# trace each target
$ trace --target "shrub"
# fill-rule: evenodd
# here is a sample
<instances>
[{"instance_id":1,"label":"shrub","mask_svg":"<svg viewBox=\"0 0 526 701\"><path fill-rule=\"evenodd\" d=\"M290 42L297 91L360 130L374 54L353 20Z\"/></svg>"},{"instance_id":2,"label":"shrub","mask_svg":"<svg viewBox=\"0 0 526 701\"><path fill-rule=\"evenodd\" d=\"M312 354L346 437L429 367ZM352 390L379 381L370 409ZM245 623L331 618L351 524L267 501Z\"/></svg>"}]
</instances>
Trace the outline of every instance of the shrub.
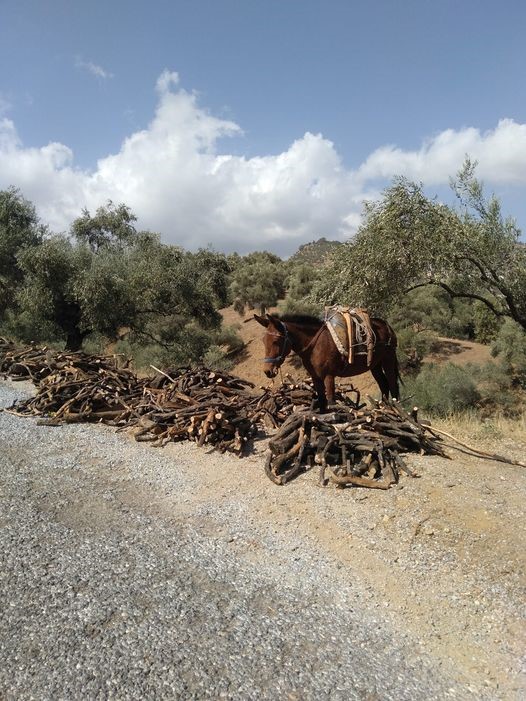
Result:
<instances>
[{"instance_id":1,"label":"shrub","mask_svg":"<svg viewBox=\"0 0 526 701\"><path fill-rule=\"evenodd\" d=\"M526 389L526 334L518 324L511 320L507 319L502 325L496 339L492 345L491 352L493 356L497 358L504 367L511 377L514 385Z\"/></svg>"},{"instance_id":2,"label":"shrub","mask_svg":"<svg viewBox=\"0 0 526 701\"><path fill-rule=\"evenodd\" d=\"M227 372L231 370L233 366L233 362L219 345L211 345L204 355L202 361L203 365L209 369Z\"/></svg>"},{"instance_id":3,"label":"shrub","mask_svg":"<svg viewBox=\"0 0 526 701\"><path fill-rule=\"evenodd\" d=\"M480 394L470 370L450 363L440 366L432 364L426 365L416 377L407 379L405 388L407 393L414 396L416 404L424 411L437 416L446 416L454 412L462 411L475 407L480 399Z\"/></svg>"},{"instance_id":4,"label":"shrub","mask_svg":"<svg viewBox=\"0 0 526 701\"><path fill-rule=\"evenodd\" d=\"M401 371L408 373L415 373L420 369L423 359L428 353L432 351L437 339L436 335L429 331L417 331L413 326L407 326L403 327L395 327L398 344L397 354Z\"/></svg>"}]
</instances>

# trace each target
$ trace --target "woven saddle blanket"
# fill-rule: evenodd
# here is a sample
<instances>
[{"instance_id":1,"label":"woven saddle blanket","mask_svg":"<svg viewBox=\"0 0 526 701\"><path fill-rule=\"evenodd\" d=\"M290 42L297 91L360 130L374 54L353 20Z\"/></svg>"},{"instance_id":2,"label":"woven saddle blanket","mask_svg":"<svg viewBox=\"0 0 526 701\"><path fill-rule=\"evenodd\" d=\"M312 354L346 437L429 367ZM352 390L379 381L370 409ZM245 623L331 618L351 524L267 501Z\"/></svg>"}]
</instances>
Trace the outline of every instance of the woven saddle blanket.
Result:
<instances>
[{"instance_id":1,"label":"woven saddle blanket","mask_svg":"<svg viewBox=\"0 0 526 701\"><path fill-rule=\"evenodd\" d=\"M367 355L367 366L371 365L375 341L375 337L367 310L363 309L357 309L337 305L325 308L325 322L338 350L345 359L351 364L357 355Z\"/></svg>"}]
</instances>

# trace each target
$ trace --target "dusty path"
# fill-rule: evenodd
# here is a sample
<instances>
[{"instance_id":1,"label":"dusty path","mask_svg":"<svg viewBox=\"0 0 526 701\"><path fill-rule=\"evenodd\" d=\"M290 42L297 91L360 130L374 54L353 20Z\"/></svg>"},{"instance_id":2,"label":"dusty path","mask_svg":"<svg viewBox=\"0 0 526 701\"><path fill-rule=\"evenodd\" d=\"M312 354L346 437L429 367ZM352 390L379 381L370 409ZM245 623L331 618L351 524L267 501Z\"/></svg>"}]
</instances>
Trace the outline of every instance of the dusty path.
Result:
<instances>
[{"instance_id":1,"label":"dusty path","mask_svg":"<svg viewBox=\"0 0 526 701\"><path fill-rule=\"evenodd\" d=\"M526 470L463 458L453 461L425 458L412 459L422 476L387 492L320 489L313 472L280 489L264 477L260 455L243 460L206 453L191 444L172 445L158 451L99 426L37 427L34 422L0 412L0 698L96 698L369 699L521 699L526 695L524 622ZM0 382L0 405L11 403L20 386ZM521 457L526 446L502 445L500 451Z\"/></svg>"}]
</instances>

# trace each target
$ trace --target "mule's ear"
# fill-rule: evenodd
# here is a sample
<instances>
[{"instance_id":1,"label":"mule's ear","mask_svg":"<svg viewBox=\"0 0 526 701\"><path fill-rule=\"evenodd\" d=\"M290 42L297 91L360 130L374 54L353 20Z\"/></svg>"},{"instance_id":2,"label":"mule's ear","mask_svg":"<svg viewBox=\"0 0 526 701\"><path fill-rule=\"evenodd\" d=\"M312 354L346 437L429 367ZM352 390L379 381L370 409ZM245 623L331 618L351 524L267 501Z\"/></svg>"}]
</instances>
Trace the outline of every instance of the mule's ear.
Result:
<instances>
[{"instance_id":1,"label":"mule's ear","mask_svg":"<svg viewBox=\"0 0 526 701\"><path fill-rule=\"evenodd\" d=\"M268 327L269 323L269 319L259 316L256 314L254 314L253 317L258 323L266 327Z\"/></svg>"}]
</instances>

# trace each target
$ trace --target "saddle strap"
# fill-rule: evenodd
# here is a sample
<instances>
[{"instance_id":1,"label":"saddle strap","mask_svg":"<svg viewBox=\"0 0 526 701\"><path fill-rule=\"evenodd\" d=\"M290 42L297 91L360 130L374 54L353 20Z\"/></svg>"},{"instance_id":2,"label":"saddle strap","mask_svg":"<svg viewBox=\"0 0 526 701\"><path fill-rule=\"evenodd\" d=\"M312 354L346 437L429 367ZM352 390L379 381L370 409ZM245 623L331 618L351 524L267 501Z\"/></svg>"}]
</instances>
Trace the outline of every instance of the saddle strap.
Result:
<instances>
[{"instance_id":1,"label":"saddle strap","mask_svg":"<svg viewBox=\"0 0 526 701\"><path fill-rule=\"evenodd\" d=\"M336 305L330 308L326 308L325 319L325 323L329 330L332 338L340 354L347 360L349 364L353 364L355 352L355 345L366 345L367 365L370 366L372 362L375 340L375 335L372 328L368 312L364 309L352 309L338 305ZM331 321L334 317L330 315L330 311L334 314L340 314L343 318L347 334L348 350L345 348L337 334L335 327ZM334 322L339 326L344 326L340 322Z\"/></svg>"}]
</instances>

